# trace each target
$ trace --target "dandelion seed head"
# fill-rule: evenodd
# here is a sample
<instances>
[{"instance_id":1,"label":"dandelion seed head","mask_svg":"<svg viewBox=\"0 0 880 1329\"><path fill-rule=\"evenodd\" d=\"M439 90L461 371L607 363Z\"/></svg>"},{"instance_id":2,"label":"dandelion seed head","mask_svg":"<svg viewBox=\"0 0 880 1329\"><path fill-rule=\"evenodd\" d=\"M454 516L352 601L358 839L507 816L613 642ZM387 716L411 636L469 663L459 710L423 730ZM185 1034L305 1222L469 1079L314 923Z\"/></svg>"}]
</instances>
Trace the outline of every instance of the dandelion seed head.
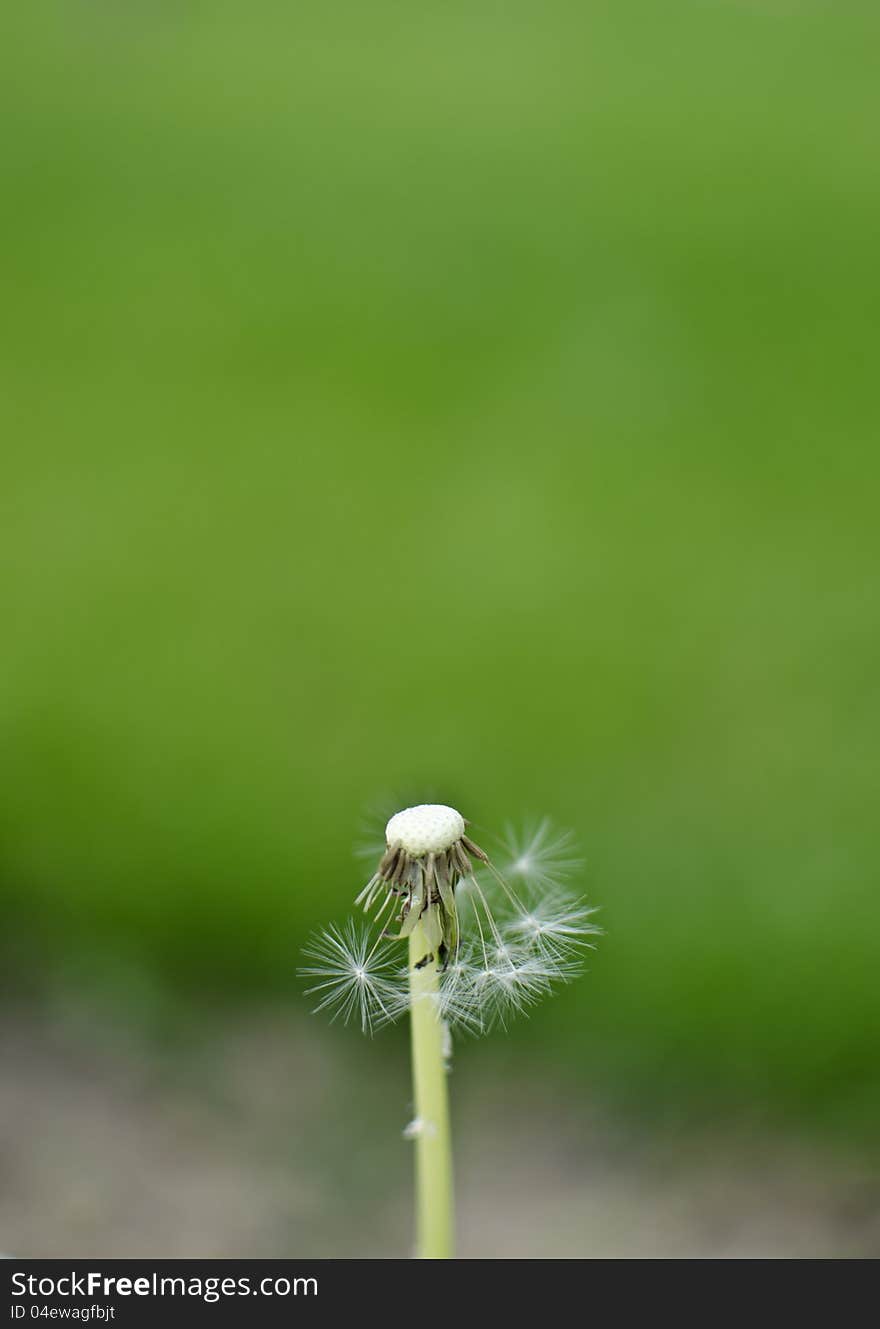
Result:
<instances>
[{"instance_id":1,"label":"dandelion seed head","mask_svg":"<svg viewBox=\"0 0 880 1329\"><path fill-rule=\"evenodd\" d=\"M300 971L310 980L309 992L317 998L317 1007L346 1022L355 1021L368 1033L412 1009L414 1001L430 1001L445 1029L481 1034L508 1021L581 972L579 958L599 930L590 919L594 911L569 892L564 884L579 865L572 836L554 829L546 818L519 835L509 828L501 855L494 861L467 835L465 818L446 804L421 804L399 810L387 822L384 847L374 859L374 871L356 899L370 919L362 930L353 922L320 934L306 954L311 962ZM395 942L413 936L419 940L407 965ZM430 963L437 977L427 984L412 982L413 973Z\"/></svg>"},{"instance_id":2,"label":"dandelion seed head","mask_svg":"<svg viewBox=\"0 0 880 1329\"><path fill-rule=\"evenodd\" d=\"M465 820L454 808L441 804L422 804L402 810L391 817L386 826L386 842L389 848L400 847L411 857L419 857L430 853L437 854L445 852L461 839L465 831Z\"/></svg>"}]
</instances>

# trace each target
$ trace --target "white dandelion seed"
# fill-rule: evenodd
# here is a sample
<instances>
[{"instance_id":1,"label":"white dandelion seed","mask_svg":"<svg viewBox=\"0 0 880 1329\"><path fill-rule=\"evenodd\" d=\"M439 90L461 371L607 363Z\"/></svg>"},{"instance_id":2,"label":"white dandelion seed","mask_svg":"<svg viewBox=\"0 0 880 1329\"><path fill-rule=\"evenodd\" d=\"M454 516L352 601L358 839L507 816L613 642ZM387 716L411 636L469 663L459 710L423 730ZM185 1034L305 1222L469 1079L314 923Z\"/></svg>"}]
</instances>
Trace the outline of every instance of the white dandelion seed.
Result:
<instances>
[{"instance_id":1,"label":"white dandelion seed","mask_svg":"<svg viewBox=\"0 0 880 1329\"><path fill-rule=\"evenodd\" d=\"M426 1121L420 1117L416 1117L405 1126L402 1132L403 1138L409 1140L414 1140L424 1136L433 1137L436 1133L436 1128L433 1123Z\"/></svg>"},{"instance_id":2,"label":"white dandelion seed","mask_svg":"<svg viewBox=\"0 0 880 1329\"><path fill-rule=\"evenodd\" d=\"M480 970L476 978L476 985L486 1029L498 1025L505 1029L511 1019L525 1013L527 1009L549 993L553 979L557 976L556 967L545 963L537 957L521 954L495 958Z\"/></svg>"},{"instance_id":3,"label":"white dandelion seed","mask_svg":"<svg viewBox=\"0 0 880 1329\"><path fill-rule=\"evenodd\" d=\"M400 981L398 969L385 948L370 937L369 931L350 921L342 929L333 925L314 937L302 954L313 963L302 966L298 972L310 982L305 994L319 998L314 1011L331 1010L333 1019L341 1018L345 1024L355 1018L365 1033L372 1033L374 1028L397 1019L405 1007L405 989Z\"/></svg>"},{"instance_id":4,"label":"white dandelion seed","mask_svg":"<svg viewBox=\"0 0 880 1329\"><path fill-rule=\"evenodd\" d=\"M509 824L506 828L502 848L501 871L516 885L520 884L536 894L544 893L558 887L578 874L583 867L583 860L578 856L575 838L571 832L556 828L548 817L531 823L519 830Z\"/></svg>"},{"instance_id":5,"label":"white dandelion seed","mask_svg":"<svg viewBox=\"0 0 880 1329\"><path fill-rule=\"evenodd\" d=\"M557 889L546 897L535 902L522 912L516 914L507 922L505 931L512 944L524 945L547 959L562 963L567 961L582 948L593 946L591 939L601 934L601 929L590 920L597 910Z\"/></svg>"},{"instance_id":6,"label":"white dandelion seed","mask_svg":"<svg viewBox=\"0 0 880 1329\"><path fill-rule=\"evenodd\" d=\"M448 1073L451 1069L453 1048L452 1033L449 1023L441 1018L441 1053L443 1068Z\"/></svg>"},{"instance_id":7,"label":"white dandelion seed","mask_svg":"<svg viewBox=\"0 0 880 1329\"><path fill-rule=\"evenodd\" d=\"M482 1006L483 998L478 986L478 977L481 971L470 948L463 945L441 974L439 984L439 1004L442 1017L450 1030L477 1036L485 1032L487 1026L486 1013Z\"/></svg>"}]
</instances>

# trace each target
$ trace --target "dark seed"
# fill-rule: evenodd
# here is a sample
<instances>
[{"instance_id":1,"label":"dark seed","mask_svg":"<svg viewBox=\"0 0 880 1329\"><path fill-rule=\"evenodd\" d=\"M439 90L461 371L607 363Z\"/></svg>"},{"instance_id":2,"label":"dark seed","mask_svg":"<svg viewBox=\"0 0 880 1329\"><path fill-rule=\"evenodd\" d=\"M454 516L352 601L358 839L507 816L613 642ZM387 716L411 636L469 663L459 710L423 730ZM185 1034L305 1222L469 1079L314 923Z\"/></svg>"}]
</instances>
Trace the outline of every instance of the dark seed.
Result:
<instances>
[{"instance_id":1,"label":"dark seed","mask_svg":"<svg viewBox=\"0 0 880 1329\"><path fill-rule=\"evenodd\" d=\"M380 860L378 870L380 877L385 878L389 878L392 876L398 855L400 851L398 846L392 846L387 849Z\"/></svg>"},{"instance_id":2,"label":"dark seed","mask_svg":"<svg viewBox=\"0 0 880 1329\"><path fill-rule=\"evenodd\" d=\"M488 855L467 836L463 835L461 838L461 843L468 852L474 857L483 862L488 862Z\"/></svg>"},{"instance_id":3,"label":"dark seed","mask_svg":"<svg viewBox=\"0 0 880 1329\"><path fill-rule=\"evenodd\" d=\"M456 842L450 853L455 855L455 865L461 876L469 876L472 870L472 865L460 843Z\"/></svg>"}]
</instances>

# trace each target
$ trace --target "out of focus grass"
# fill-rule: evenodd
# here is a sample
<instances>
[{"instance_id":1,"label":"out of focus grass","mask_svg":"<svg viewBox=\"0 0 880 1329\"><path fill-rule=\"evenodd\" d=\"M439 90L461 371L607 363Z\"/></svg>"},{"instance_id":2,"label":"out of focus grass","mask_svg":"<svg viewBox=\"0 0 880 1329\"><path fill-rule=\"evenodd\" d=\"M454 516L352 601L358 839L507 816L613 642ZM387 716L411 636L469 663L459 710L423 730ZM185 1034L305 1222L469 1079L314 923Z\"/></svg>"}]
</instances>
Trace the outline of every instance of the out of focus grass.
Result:
<instances>
[{"instance_id":1,"label":"out of focus grass","mask_svg":"<svg viewBox=\"0 0 880 1329\"><path fill-rule=\"evenodd\" d=\"M880 203L876 10L857 4L554 3L113 5L36 3L7 18L0 84L4 165L2 362L4 643L1 659L3 944L13 977L135 973L225 993L294 988L295 953L306 928L345 911L360 879L349 850L363 806L384 790L432 791L491 828L517 812L551 811L580 832L607 933L590 978L534 1018L524 1034L593 1076L612 1075L658 1094L687 1083L858 1125L880 1107L880 901L877 890L878 602L876 337Z\"/></svg>"}]
</instances>

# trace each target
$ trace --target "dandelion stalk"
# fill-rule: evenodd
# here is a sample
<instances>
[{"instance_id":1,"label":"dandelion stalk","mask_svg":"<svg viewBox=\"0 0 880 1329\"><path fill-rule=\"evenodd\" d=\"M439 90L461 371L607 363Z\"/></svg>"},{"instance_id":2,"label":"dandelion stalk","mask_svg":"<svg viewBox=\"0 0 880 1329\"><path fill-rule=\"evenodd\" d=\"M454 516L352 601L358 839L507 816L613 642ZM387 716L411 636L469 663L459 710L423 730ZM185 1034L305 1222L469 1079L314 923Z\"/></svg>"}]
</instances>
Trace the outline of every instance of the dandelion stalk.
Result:
<instances>
[{"instance_id":1,"label":"dandelion stalk","mask_svg":"<svg viewBox=\"0 0 880 1329\"><path fill-rule=\"evenodd\" d=\"M445 1045L447 1034L440 1010L439 967L436 958L432 959L428 941L420 924L411 934L409 945L409 972L412 1067L415 1119L415 1179L417 1254L420 1259L449 1259L453 1254L452 1166Z\"/></svg>"}]
</instances>

